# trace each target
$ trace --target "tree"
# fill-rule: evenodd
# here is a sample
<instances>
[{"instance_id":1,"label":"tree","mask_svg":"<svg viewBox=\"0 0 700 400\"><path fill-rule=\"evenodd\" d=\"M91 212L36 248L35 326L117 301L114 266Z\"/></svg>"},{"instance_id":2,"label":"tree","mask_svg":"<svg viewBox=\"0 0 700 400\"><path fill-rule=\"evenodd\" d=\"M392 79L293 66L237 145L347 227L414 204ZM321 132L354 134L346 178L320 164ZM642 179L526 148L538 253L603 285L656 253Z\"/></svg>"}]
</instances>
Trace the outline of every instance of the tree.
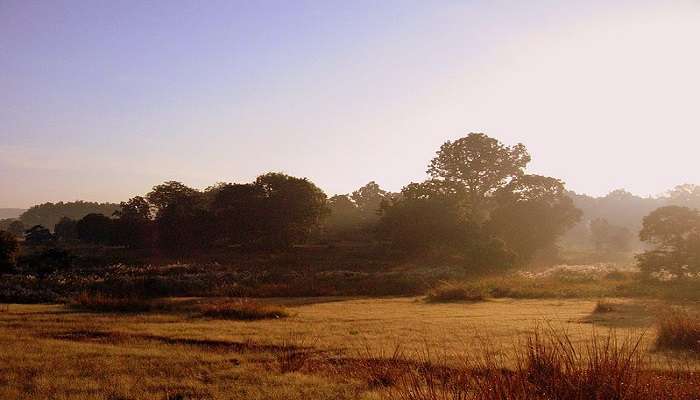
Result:
<instances>
[{"instance_id":1,"label":"tree","mask_svg":"<svg viewBox=\"0 0 700 400\"><path fill-rule=\"evenodd\" d=\"M372 181L355 191L349 196L356 206L364 223L369 224L375 223L379 218L380 207L382 203L387 197L388 193L380 188L380 187L376 182Z\"/></svg>"},{"instance_id":2,"label":"tree","mask_svg":"<svg viewBox=\"0 0 700 400\"><path fill-rule=\"evenodd\" d=\"M496 205L487 224L488 229L506 242L509 248L515 251L522 262L530 261L537 251L555 246L556 239L578 222L581 216L581 211L574 206L571 198L567 196L563 183L559 179L537 175L521 175L498 190L494 196Z\"/></svg>"},{"instance_id":3,"label":"tree","mask_svg":"<svg viewBox=\"0 0 700 400\"><path fill-rule=\"evenodd\" d=\"M0 231L0 272L8 272L14 269L19 251L19 243L14 235L6 231Z\"/></svg>"},{"instance_id":4,"label":"tree","mask_svg":"<svg viewBox=\"0 0 700 400\"><path fill-rule=\"evenodd\" d=\"M213 237L212 222L211 215L206 208L205 198L201 192L175 181L169 181L155 187L146 195L146 199L154 211L158 245L161 249L174 253L187 252L204 248L210 245Z\"/></svg>"},{"instance_id":5,"label":"tree","mask_svg":"<svg viewBox=\"0 0 700 400\"><path fill-rule=\"evenodd\" d=\"M114 243L134 248L144 248L149 247L153 244L154 236L153 222L151 218L151 208L150 203L143 197L137 196L119 204L121 209L113 214L117 218L114 222Z\"/></svg>"},{"instance_id":6,"label":"tree","mask_svg":"<svg viewBox=\"0 0 700 400\"><path fill-rule=\"evenodd\" d=\"M591 238L595 248L598 252L607 253L622 252L630 250L630 244L633 239L633 235L629 229L613 225L603 218L598 218L590 222Z\"/></svg>"},{"instance_id":7,"label":"tree","mask_svg":"<svg viewBox=\"0 0 700 400\"><path fill-rule=\"evenodd\" d=\"M7 231L16 236L17 237L22 237L26 229L24 224L20 221L19 220L15 220L9 224Z\"/></svg>"},{"instance_id":8,"label":"tree","mask_svg":"<svg viewBox=\"0 0 700 400\"><path fill-rule=\"evenodd\" d=\"M329 213L327 217L324 221L324 227L328 236L335 239L351 239L357 237L362 225L362 214L355 202L347 195L335 195L328 200L328 207Z\"/></svg>"},{"instance_id":9,"label":"tree","mask_svg":"<svg viewBox=\"0 0 700 400\"><path fill-rule=\"evenodd\" d=\"M78 221L76 225L76 228L79 240L87 243L104 245L111 244L113 236L114 228L113 220L105 215L92 213L87 215Z\"/></svg>"},{"instance_id":10,"label":"tree","mask_svg":"<svg viewBox=\"0 0 700 400\"><path fill-rule=\"evenodd\" d=\"M221 184L218 186L207 190L211 199L210 209L213 214L215 225L214 229L219 241L228 244L243 244L248 245L257 241L261 235L261 227L259 222L264 216L264 191L262 187L254 184Z\"/></svg>"},{"instance_id":11,"label":"tree","mask_svg":"<svg viewBox=\"0 0 700 400\"><path fill-rule=\"evenodd\" d=\"M40 225L36 225L25 231L25 243L32 245L42 245L50 243L54 238L49 230Z\"/></svg>"},{"instance_id":12,"label":"tree","mask_svg":"<svg viewBox=\"0 0 700 400\"><path fill-rule=\"evenodd\" d=\"M63 217L54 227L54 234L57 240L62 241L70 241L78 239L77 225L77 221L67 217Z\"/></svg>"},{"instance_id":13,"label":"tree","mask_svg":"<svg viewBox=\"0 0 700 400\"><path fill-rule=\"evenodd\" d=\"M524 169L531 159L525 147L521 144L509 147L482 133L471 133L467 136L453 142L448 141L442 145L436 156L431 162L427 172L434 180L444 181L449 184L459 186L463 189L469 207L472 220L482 222L488 218L488 200L491 195L517 177L522 175Z\"/></svg>"},{"instance_id":14,"label":"tree","mask_svg":"<svg viewBox=\"0 0 700 400\"><path fill-rule=\"evenodd\" d=\"M261 242L264 246L279 247L286 247L296 243L304 242L315 228L319 227L322 219L328 212L325 193L309 180L305 178L298 178L280 173L268 173L258 177L254 184L263 190L263 207L264 211L259 222L262 234Z\"/></svg>"},{"instance_id":15,"label":"tree","mask_svg":"<svg viewBox=\"0 0 700 400\"><path fill-rule=\"evenodd\" d=\"M675 206L665 206L654 211L644 218L642 229L639 234L641 240L655 246L653 250L647 251L637 256L638 263L643 272L651 273L663 269L683 278L687 274L700 272L700 213L696 210L685 207Z\"/></svg>"}]
</instances>

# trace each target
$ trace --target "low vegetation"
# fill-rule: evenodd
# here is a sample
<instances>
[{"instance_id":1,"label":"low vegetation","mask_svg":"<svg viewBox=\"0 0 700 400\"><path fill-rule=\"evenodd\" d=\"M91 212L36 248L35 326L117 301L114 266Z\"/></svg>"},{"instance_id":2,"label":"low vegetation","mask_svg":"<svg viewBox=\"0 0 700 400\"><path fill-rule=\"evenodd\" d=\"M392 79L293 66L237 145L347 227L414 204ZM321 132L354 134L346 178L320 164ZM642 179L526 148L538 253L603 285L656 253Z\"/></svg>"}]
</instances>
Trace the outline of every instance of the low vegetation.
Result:
<instances>
[{"instance_id":1,"label":"low vegetation","mask_svg":"<svg viewBox=\"0 0 700 400\"><path fill-rule=\"evenodd\" d=\"M287 317L289 314L284 308L278 305L268 304L264 304L248 299L241 299L218 302L201 307L202 316L221 319L246 320L277 319Z\"/></svg>"},{"instance_id":2,"label":"low vegetation","mask_svg":"<svg viewBox=\"0 0 700 400\"><path fill-rule=\"evenodd\" d=\"M685 350L700 353L700 318L683 311L676 311L662 318L659 323L658 334L656 341L657 347L662 350Z\"/></svg>"},{"instance_id":3,"label":"low vegetation","mask_svg":"<svg viewBox=\"0 0 700 400\"><path fill-rule=\"evenodd\" d=\"M484 300L484 296L482 292L476 288L472 286L457 283L443 282L438 286L430 290L425 298L429 302L441 302L464 301L480 301Z\"/></svg>"},{"instance_id":4,"label":"low vegetation","mask_svg":"<svg viewBox=\"0 0 700 400\"><path fill-rule=\"evenodd\" d=\"M134 296L126 296L118 297L95 293L83 292L73 298L69 305L74 309L86 311L97 312L126 313L140 313L166 309L166 303L160 300L153 299Z\"/></svg>"}]
</instances>

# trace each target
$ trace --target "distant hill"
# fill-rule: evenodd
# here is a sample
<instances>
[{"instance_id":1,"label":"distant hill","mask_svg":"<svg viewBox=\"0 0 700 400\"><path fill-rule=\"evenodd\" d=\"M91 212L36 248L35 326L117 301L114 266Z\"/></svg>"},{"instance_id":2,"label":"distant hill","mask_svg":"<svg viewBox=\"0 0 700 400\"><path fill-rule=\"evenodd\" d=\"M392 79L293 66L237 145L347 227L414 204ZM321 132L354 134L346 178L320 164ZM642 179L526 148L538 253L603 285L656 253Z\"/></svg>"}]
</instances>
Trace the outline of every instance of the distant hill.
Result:
<instances>
[{"instance_id":1,"label":"distant hill","mask_svg":"<svg viewBox=\"0 0 700 400\"><path fill-rule=\"evenodd\" d=\"M61 218L66 217L76 220L80 219L86 215L92 213L102 214L106 216L112 216L114 212L120 209L120 205L112 203L103 203L80 201L72 202L45 203L33 206L21 214L20 219L26 227L30 227L36 225L41 225L52 230L54 226Z\"/></svg>"},{"instance_id":2,"label":"distant hill","mask_svg":"<svg viewBox=\"0 0 700 400\"><path fill-rule=\"evenodd\" d=\"M17 218L25 211L27 211L25 209L15 208L0 208L0 219Z\"/></svg>"}]
</instances>

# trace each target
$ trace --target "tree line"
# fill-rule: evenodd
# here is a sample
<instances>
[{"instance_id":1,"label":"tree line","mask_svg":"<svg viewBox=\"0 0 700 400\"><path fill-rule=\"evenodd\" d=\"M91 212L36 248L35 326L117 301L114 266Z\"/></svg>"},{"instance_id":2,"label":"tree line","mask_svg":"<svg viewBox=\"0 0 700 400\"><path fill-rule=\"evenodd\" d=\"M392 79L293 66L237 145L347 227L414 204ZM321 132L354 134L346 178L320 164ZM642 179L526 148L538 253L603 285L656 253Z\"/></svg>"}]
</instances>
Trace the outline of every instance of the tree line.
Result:
<instances>
[{"instance_id":1,"label":"tree line","mask_svg":"<svg viewBox=\"0 0 700 400\"><path fill-rule=\"evenodd\" d=\"M525 170L531 158L524 144L508 146L482 133L472 133L463 138L444 143L429 164L427 170L428 180L408 184L398 193L389 193L372 182L347 195L338 195L330 198L310 180L279 173L267 173L248 183L220 183L200 191L172 180L156 186L149 193L129 199L116 207L105 205L105 212L92 212L78 219L65 216L56 222L52 232L46 227L37 224L24 231L25 242L30 245L76 241L94 244L156 249L172 253L200 251L219 246L239 246L263 249L280 249L310 241L371 241L398 249L404 254L430 254L455 256L474 268L505 267L530 261L539 252L553 249L557 239L580 219L581 215L559 179L529 174ZM38 206L25 213L33 217L46 207ZM31 219L24 215L20 221Z\"/></svg>"}]
</instances>

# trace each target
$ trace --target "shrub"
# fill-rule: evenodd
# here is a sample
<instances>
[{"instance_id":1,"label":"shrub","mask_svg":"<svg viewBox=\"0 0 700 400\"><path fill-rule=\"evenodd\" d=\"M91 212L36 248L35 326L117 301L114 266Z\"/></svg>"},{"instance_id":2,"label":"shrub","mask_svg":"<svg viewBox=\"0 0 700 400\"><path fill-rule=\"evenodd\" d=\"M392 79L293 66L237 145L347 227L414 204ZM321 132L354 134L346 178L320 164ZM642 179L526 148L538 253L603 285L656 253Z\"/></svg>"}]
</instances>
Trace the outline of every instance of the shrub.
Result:
<instances>
[{"instance_id":1,"label":"shrub","mask_svg":"<svg viewBox=\"0 0 700 400\"><path fill-rule=\"evenodd\" d=\"M157 301L153 299L147 299L135 296L119 297L115 297L97 293L91 293L83 292L73 298L69 305L73 308L81 310L97 312L137 313L146 312L165 309L165 303Z\"/></svg>"},{"instance_id":2,"label":"shrub","mask_svg":"<svg viewBox=\"0 0 700 400\"><path fill-rule=\"evenodd\" d=\"M593 313L607 313L615 311L615 307L614 304L606 300L599 300L597 303Z\"/></svg>"},{"instance_id":3,"label":"shrub","mask_svg":"<svg viewBox=\"0 0 700 400\"><path fill-rule=\"evenodd\" d=\"M688 350L696 352L700 352L700 318L695 317L683 312L675 312L660 321L656 340L656 344L659 349L684 350Z\"/></svg>"},{"instance_id":4,"label":"shrub","mask_svg":"<svg viewBox=\"0 0 700 400\"><path fill-rule=\"evenodd\" d=\"M427 296L427 301L432 302L444 302L467 301L480 301L484 300L483 294L479 289L465 285L450 283L443 283L430 291Z\"/></svg>"},{"instance_id":5,"label":"shrub","mask_svg":"<svg viewBox=\"0 0 700 400\"><path fill-rule=\"evenodd\" d=\"M208 304L201 307L202 315L208 317L224 319L245 320L276 319L287 317L289 315L283 307L269 304L263 304L247 299L242 299L220 302L212 304Z\"/></svg>"}]
</instances>

